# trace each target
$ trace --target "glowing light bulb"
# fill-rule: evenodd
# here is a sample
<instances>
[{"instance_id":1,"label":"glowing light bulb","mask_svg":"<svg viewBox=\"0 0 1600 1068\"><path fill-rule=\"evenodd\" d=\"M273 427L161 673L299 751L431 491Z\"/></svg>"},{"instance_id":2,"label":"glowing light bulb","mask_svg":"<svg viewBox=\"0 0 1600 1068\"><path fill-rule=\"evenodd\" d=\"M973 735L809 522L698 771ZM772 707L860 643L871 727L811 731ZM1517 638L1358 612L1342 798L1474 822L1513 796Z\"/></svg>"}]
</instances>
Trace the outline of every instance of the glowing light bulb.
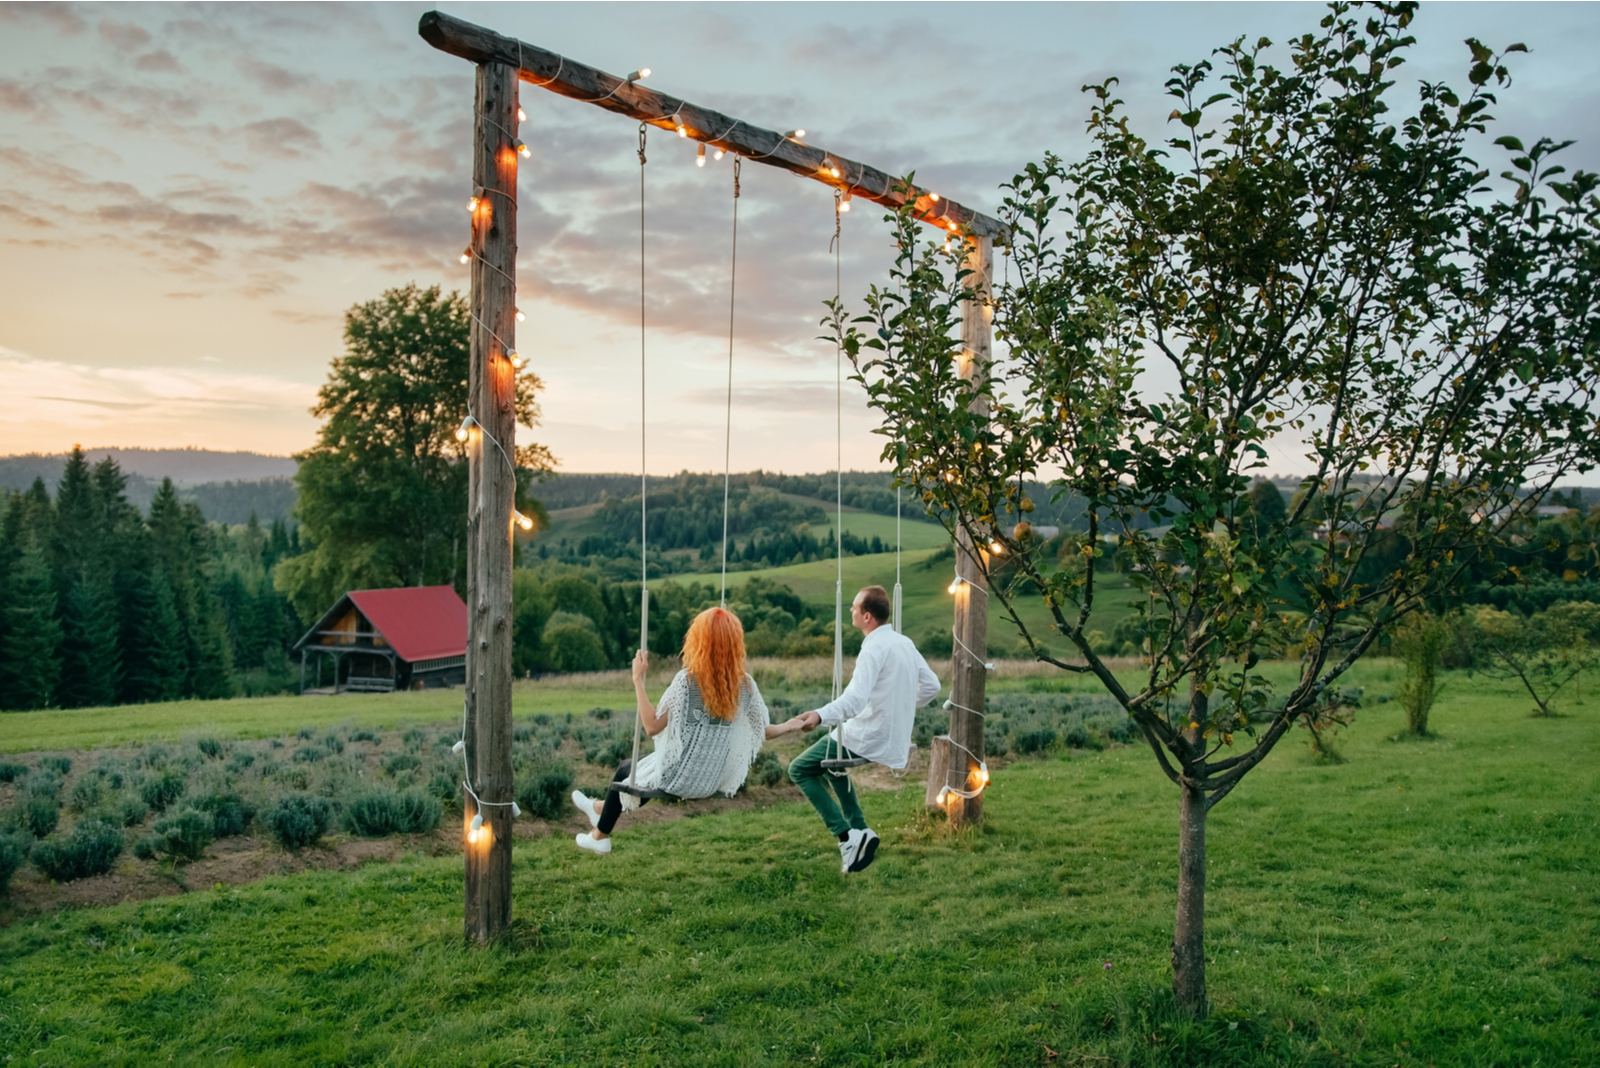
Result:
<instances>
[{"instance_id":1,"label":"glowing light bulb","mask_svg":"<svg viewBox=\"0 0 1600 1068\"><path fill-rule=\"evenodd\" d=\"M842 194L839 204L839 212L844 213L850 211L852 195L847 189Z\"/></svg>"},{"instance_id":2,"label":"glowing light bulb","mask_svg":"<svg viewBox=\"0 0 1600 1068\"><path fill-rule=\"evenodd\" d=\"M469 212L475 212L483 199L483 191L480 187L469 199Z\"/></svg>"},{"instance_id":3,"label":"glowing light bulb","mask_svg":"<svg viewBox=\"0 0 1600 1068\"><path fill-rule=\"evenodd\" d=\"M706 160L706 148L703 142L698 147L696 163L697 167L704 168Z\"/></svg>"},{"instance_id":4,"label":"glowing light bulb","mask_svg":"<svg viewBox=\"0 0 1600 1068\"><path fill-rule=\"evenodd\" d=\"M520 369L522 364L522 360L515 349L508 349L505 354L507 360L510 362L514 369Z\"/></svg>"},{"instance_id":5,"label":"glowing light bulb","mask_svg":"<svg viewBox=\"0 0 1600 1068\"><path fill-rule=\"evenodd\" d=\"M953 595L966 583L965 579L958 574L946 590Z\"/></svg>"},{"instance_id":6,"label":"glowing light bulb","mask_svg":"<svg viewBox=\"0 0 1600 1068\"><path fill-rule=\"evenodd\" d=\"M465 442L470 434L470 427L475 421L473 417L468 414L454 433L458 441Z\"/></svg>"},{"instance_id":7,"label":"glowing light bulb","mask_svg":"<svg viewBox=\"0 0 1600 1068\"><path fill-rule=\"evenodd\" d=\"M649 77L652 73L650 68L646 67L630 73L624 81L628 84L642 80Z\"/></svg>"},{"instance_id":8,"label":"glowing light bulb","mask_svg":"<svg viewBox=\"0 0 1600 1068\"><path fill-rule=\"evenodd\" d=\"M1004 554L1005 550L1004 545L997 540L992 540L990 544L990 551L995 554Z\"/></svg>"},{"instance_id":9,"label":"glowing light bulb","mask_svg":"<svg viewBox=\"0 0 1600 1068\"><path fill-rule=\"evenodd\" d=\"M535 524L532 518L525 515L514 509L513 514L515 522L525 531L529 531L533 530Z\"/></svg>"},{"instance_id":10,"label":"glowing light bulb","mask_svg":"<svg viewBox=\"0 0 1600 1068\"><path fill-rule=\"evenodd\" d=\"M678 136L686 138L688 134L687 128L681 119L675 117L673 120L675 124Z\"/></svg>"},{"instance_id":11,"label":"glowing light bulb","mask_svg":"<svg viewBox=\"0 0 1600 1068\"><path fill-rule=\"evenodd\" d=\"M938 203L941 199L940 195L931 191L928 195L930 199L933 203Z\"/></svg>"},{"instance_id":12,"label":"glowing light bulb","mask_svg":"<svg viewBox=\"0 0 1600 1068\"><path fill-rule=\"evenodd\" d=\"M472 258L472 250L469 245L461 254L459 258L460 263L464 265L470 263Z\"/></svg>"},{"instance_id":13,"label":"glowing light bulb","mask_svg":"<svg viewBox=\"0 0 1600 1068\"><path fill-rule=\"evenodd\" d=\"M527 115L525 109L519 105L517 112L517 118L519 122L523 122L527 120Z\"/></svg>"},{"instance_id":14,"label":"glowing light bulb","mask_svg":"<svg viewBox=\"0 0 1600 1068\"><path fill-rule=\"evenodd\" d=\"M718 147L715 151L713 157L716 160L720 161L725 155L725 149Z\"/></svg>"},{"instance_id":15,"label":"glowing light bulb","mask_svg":"<svg viewBox=\"0 0 1600 1068\"><path fill-rule=\"evenodd\" d=\"M784 139L798 140L804 137L807 132L803 129L794 129L786 132L782 135Z\"/></svg>"},{"instance_id":16,"label":"glowing light bulb","mask_svg":"<svg viewBox=\"0 0 1600 1068\"><path fill-rule=\"evenodd\" d=\"M515 318L517 322L524 322L526 319L525 313L521 313L520 309L515 309Z\"/></svg>"},{"instance_id":17,"label":"glowing light bulb","mask_svg":"<svg viewBox=\"0 0 1600 1068\"><path fill-rule=\"evenodd\" d=\"M515 139L513 143L513 147L519 154L525 158L531 158L531 150L527 144L520 139Z\"/></svg>"}]
</instances>

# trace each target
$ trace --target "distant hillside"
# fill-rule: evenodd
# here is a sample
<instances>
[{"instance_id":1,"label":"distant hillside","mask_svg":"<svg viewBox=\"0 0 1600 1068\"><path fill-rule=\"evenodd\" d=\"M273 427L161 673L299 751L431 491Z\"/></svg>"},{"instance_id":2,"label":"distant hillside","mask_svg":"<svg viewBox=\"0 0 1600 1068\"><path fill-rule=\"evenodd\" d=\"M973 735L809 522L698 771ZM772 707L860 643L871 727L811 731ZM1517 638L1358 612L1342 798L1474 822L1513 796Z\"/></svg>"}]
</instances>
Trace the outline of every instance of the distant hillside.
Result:
<instances>
[{"instance_id":1,"label":"distant hillside","mask_svg":"<svg viewBox=\"0 0 1600 1068\"><path fill-rule=\"evenodd\" d=\"M208 520L231 525L244 524L253 511L262 524L289 517L296 500L296 488L291 480L297 466L293 459L248 452L222 452L198 449L86 448L86 457L92 464L110 455L128 477L127 494L129 501L145 513L162 479L170 477L178 488L180 499L197 502ZM0 457L0 491L24 490L40 477L53 496L65 462L66 454L29 454Z\"/></svg>"},{"instance_id":2,"label":"distant hillside","mask_svg":"<svg viewBox=\"0 0 1600 1068\"><path fill-rule=\"evenodd\" d=\"M168 476L179 486L228 481L256 481L264 479L293 477L298 467L292 458L248 452L221 452L196 448L176 449L153 449L100 447L86 449L85 454L91 465L107 456L114 458L124 473L141 476L157 483ZM41 476L52 492L64 466L67 453L52 454L26 454L0 457L0 489L24 489Z\"/></svg>"}]
</instances>

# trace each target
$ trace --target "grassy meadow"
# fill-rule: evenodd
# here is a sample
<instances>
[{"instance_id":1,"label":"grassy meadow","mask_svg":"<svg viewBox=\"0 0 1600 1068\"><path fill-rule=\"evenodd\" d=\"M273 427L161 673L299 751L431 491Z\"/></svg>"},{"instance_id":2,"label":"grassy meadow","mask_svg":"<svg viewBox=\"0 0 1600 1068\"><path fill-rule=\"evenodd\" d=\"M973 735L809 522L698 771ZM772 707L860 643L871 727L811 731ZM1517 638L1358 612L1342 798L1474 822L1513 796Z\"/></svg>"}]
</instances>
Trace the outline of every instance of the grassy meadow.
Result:
<instances>
[{"instance_id":1,"label":"grassy meadow","mask_svg":"<svg viewBox=\"0 0 1600 1068\"><path fill-rule=\"evenodd\" d=\"M1397 666L1380 660L1357 667L1365 706L1336 743L1346 763L1315 762L1298 730L1211 815L1209 845L1210 1019L1190 1023L1172 1013L1168 991L1175 851L1176 797L1142 748L1058 749L995 769L982 828L955 833L924 811L918 775L864 799L884 847L868 872L841 877L834 845L793 789L766 809L739 805L668 822L622 824L611 857L579 853L568 837L581 823L516 844L514 935L489 950L462 946L460 858L413 855L347 872L307 872L143 902L27 917L0 932L0 1045L12 1064L760 1065L764 1064L1589 1066L1600 1062L1600 742L1593 708L1568 696L1559 719L1537 720L1510 685L1450 675L1428 741L1398 741ZM1055 677L1010 667L995 679L995 693L1061 688ZM808 665L773 666L764 686L774 693L814 686ZM341 698L299 701L299 708L359 701Z\"/></svg>"}]
</instances>

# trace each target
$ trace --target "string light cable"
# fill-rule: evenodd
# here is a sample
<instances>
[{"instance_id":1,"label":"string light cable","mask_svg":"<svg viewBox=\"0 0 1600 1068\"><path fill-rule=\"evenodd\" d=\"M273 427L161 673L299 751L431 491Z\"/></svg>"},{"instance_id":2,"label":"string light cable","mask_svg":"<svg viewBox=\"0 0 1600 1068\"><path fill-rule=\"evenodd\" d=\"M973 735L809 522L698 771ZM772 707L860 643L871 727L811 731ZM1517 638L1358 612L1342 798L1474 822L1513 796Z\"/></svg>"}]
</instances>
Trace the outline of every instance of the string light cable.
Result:
<instances>
[{"instance_id":1,"label":"string light cable","mask_svg":"<svg viewBox=\"0 0 1600 1068\"><path fill-rule=\"evenodd\" d=\"M514 151L525 158L531 158L531 149L515 134L494 120L484 116L485 121L499 129L508 138Z\"/></svg>"},{"instance_id":2,"label":"string light cable","mask_svg":"<svg viewBox=\"0 0 1600 1068\"><path fill-rule=\"evenodd\" d=\"M507 343L474 313L469 310L469 317L500 344L504 358L516 369L520 369L522 360L514 346Z\"/></svg>"},{"instance_id":3,"label":"string light cable","mask_svg":"<svg viewBox=\"0 0 1600 1068\"><path fill-rule=\"evenodd\" d=\"M522 811L515 801L503 802L483 802L473 789L470 782L470 767L466 750L467 704L463 701L463 717L461 737L452 747L452 752L460 754L463 760L464 777L462 784L465 791L473 799L476 811L468 832L468 842L477 843L483 823L482 809L486 807L509 807L513 819L520 817Z\"/></svg>"},{"instance_id":4,"label":"string light cable","mask_svg":"<svg viewBox=\"0 0 1600 1068\"><path fill-rule=\"evenodd\" d=\"M780 139L777 145L770 151L761 155L748 156L753 160L762 160L776 154L787 142L792 141L799 143L803 143L800 139L806 135L806 131L802 129L794 129L779 135Z\"/></svg>"},{"instance_id":5,"label":"string light cable","mask_svg":"<svg viewBox=\"0 0 1600 1068\"><path fill-rule=\"evenodd\" d=\"M644 67L630 73L626 78L619 81L610 92L602 96L594 98L573 98L579 99L583 102L596 103L611 99L621 89L649 77L652 72L650 67Z\"/></svg>"}]
</instances>

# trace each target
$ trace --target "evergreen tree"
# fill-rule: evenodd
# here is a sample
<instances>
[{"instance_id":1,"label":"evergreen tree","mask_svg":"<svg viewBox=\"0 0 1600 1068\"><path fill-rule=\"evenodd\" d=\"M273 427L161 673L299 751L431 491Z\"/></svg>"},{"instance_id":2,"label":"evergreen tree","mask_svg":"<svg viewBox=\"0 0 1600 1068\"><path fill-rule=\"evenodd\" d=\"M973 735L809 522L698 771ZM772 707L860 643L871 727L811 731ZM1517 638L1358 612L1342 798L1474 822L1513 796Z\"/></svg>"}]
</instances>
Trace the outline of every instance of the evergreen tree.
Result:
<instances>
[{"instance_id":1,"label":"evergreen tree","mask_svg":"<svg viewBox=\"0 0 1600 1068\"><path fill-rule=\"evenodd\" d=\"M110 588L101 582L78 581L72 585L67 596L63 616L62 662L59 689L59 705L64 708L106 706L117 702L122 674L118 618Z\"/></svg>"},{"instance_id":2,"label":"evergreen tree","mask_svg":"<svg viewBox=\"0 0 1600 1068\"><path fill-rule=\"evenodd\" d=\"M119 591L122 625L121 647L123 672L119 697L125 704L174 700L181 696L188 666L185 641L171 588L163 572L136 570L120 575Z\"/></svg>"},{"instance_id":3,"label":"evergreen tree","mask_svg":"<svg viewBox=\"0 0 1600 1068\"><path fill-rule=\"evenodd\" d=\"M11 565L4 611L5 621L4 641L0 646L0 663L6 667L0 678L0 705L8 709L27 710L49 707L55 699L60 673L61 626L57 618L57 599L45 553L39 547L29 546Z\"/></svg>"},{"instance_id":4,"label":"evergreen tree","mask_svg":"<svg viewBox=\"0 0 1600 1068\"><path fill-rule=\"evenodd\" d=\"M154 558L170 583L175 608L185 643L187 669L182 692L184 696L217 697L232 696L236 689L225 617L207 573L214 554L211 535L197 505L179 501L170 478L164 479L151 503L148 521Z\"/></svg>"}]
</instances>

